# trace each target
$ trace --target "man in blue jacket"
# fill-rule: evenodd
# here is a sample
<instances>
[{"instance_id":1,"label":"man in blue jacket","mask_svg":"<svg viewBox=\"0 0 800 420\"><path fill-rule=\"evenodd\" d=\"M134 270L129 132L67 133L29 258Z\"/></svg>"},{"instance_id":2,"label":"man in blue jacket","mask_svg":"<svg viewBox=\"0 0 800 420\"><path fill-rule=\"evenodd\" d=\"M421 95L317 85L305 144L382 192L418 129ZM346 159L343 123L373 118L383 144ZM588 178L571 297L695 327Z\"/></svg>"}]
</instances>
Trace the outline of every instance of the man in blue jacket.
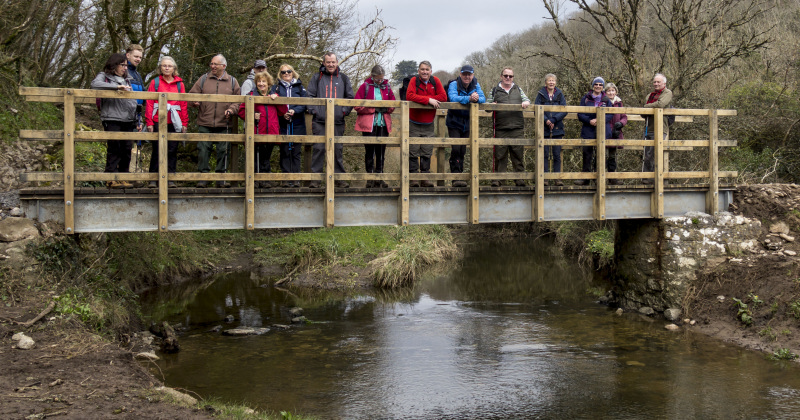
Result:
<instances>
[{"instance_id":1,"label":"man in blue jacket","mask_svg":"<svg viewBox=\"0 0 800 420\"><path fill-rule=\"evenodd\" d=\"M471 103L485 103L486 99L480 85L474 75L474 68L469 65L464 65L461 69L459 78L449 82L446 87L449 102L457 102L465 105ZM463 110L456 110L450 109L446 118L446 125L448 128L448 136L452 138L468 138L470 131L470 115L469 111ZM463 173L463 163L466 151L466 145L453 145L449 162L450 164L451 173ZM466 181L459 180L452 183L452 187L467 187Z\"/></svg>"},{"instance_id":2,"label":"man in blue jacket","mask_svg":"<svg viewBox=\"0 0 800 420\"><path fill-rule=\"evenodd\" d=\"M132 79L131 83L132 91L137 92L144 91L144 81L137 69L143 57L143 47L138 44L130 44L126 49L126 55L128 63L128 73ZM141 116L142 110L143 100L137 100L137 130L141 132L142 124Z\"/></svg>"}]
</instances>

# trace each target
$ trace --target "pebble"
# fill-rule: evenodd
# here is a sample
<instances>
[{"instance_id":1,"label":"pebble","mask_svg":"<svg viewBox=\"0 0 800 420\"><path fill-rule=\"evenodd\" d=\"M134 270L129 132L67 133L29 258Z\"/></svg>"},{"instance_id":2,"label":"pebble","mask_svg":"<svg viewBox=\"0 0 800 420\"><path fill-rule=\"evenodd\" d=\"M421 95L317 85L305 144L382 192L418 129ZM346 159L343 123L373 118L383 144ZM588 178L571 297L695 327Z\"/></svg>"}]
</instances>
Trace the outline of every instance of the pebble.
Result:
<instances>
[{"instance_id":1,"label":"pebble","mask_svg":"<svg viewBox=\"0 0 800 420\"><path fill-rule=\"evenodd\" d=\"M235 319L233 315L229 315L225 317L225 322L227 322L229 323L234 321Z\"/></svg>"},{"instance_id":2,"label":"pebble","mask_svg":"<svg viewBox=\"0 0 800 420\"><path fill-rule=\"evenodd\" d=\"M18 341L17 346L17 348L20 349L27 350L32 349L35 345L35 343L33 339L29 337L25 336L24 336Z\"/></svg>"},{"instance_id":3,"label":"pebble","mask_svg":"<svg viewBox=\"0 0 800 420\"><path fill-rule=\"evenodd\" d=\"M293 317L297 317L302 315L303 313L303 309L298 307L294 307L289 310L289 314Z\"/></svg>"},{"instance_id":4,"label":"pebble","mask_svg":"<svg viewBox=\"0 0 800 420\"><path fill-rule=\"evenodd\" d=\"M13 217L21 217L23 214L22 210L18 207L14 207L9 211L9 215Z\"/></svg>"},{"instance_id":5,"label":"pebble","mask_svg":"<svg viewBox=\"0 0 800 420\"><path fill-rule=\"evenodd\" d=\"M226 330L222 332L223 335L234 336L259 335L265 334L271 330L268 328L257 328L241 327L232 329Z\"/></svg>"},{"instance_id":6,"label":"pebble","mask_svg":"<svg viewBox=\"0 0 800 420\"><path fill-rule=\"evenodd\" d=\"M722 295L718 295L717 298L718 301L720 302L724 302L725 298L726 297Z\"/></svg>"},{"instance_id":7,"label":"pebble","mask_svg":"<svg viewBox=\"0 0 800 420\"><path fill-rule=\"evenodd\" d=\"M674 324L667 324L666 326L665 324L665 329L669 330L670 331L676 331L680 329L680 327Z\"/></svg>"},{"instance_id":8,"label":"pebble","mask_svg":"<svg viewBox=\"0 0 800 420\"><path fill-rule=\"evenodd\" d=\"M797 252L790 250L784 250L783 253L790 256L794 256L797 255Z\"/></svg>"},{"instance_id":9,"label":"pebble","mask_svg":"<svg viewBox=\"0 0 800 420\"><path fill-rule=\"evenodd\" d=\"M692 320L688 323L691 325L695 325L696 324L696 320Z\"/></svg>"},{"instance_id":10,"label":"pebble","mask_svg":"<svg viewBox=\"0 0 800 420\"><path fill-rule=\"evenodd\" d=\"M667 320L672 321L674 322L680 320L681 310L676 308L669 308L664 311L664 315Z\"/></svg>"},{"instance_id":11,"label":"pebble","mask_svg":"<svg viewBox=\"0 0 800 420\"><path fill-rule=\"evenodd\" d=\"M788 242L794 242L795 238L792 236L782 233L778 235L779 237Z\"/></svg>"},{"instance_id":12,"label":"pebble","mask_svg":"<svg viewBox=\"0 0 800 420\"><path fill-rule=\"evenodd\" d=\"M639 313L649 316L653 315L655 313L654 309L650 307L645 306L640 308L639 309Z\"/></svg>"},{"instance_id":13,"label":"pebble","mask_svg":"<svg viewBox=\"0 0 800 420\"><path fill-rule=\"evenodd\" d=\"M292 318L291 322L295 324L300 323L305 323L307 320L305 316L299 316L301 317L296 317Z\"/></svg>"},{"instance_id":14,"label":"pebble","mask_svg":"<svg viewBox=\"0 0 800 420\"><path fill-rule=\"evenodd\" d=\"M620 315L623 315L624 311L622 308L619 308L615 311L616 315L622 316Z\"/></svg>"}]
</instances>

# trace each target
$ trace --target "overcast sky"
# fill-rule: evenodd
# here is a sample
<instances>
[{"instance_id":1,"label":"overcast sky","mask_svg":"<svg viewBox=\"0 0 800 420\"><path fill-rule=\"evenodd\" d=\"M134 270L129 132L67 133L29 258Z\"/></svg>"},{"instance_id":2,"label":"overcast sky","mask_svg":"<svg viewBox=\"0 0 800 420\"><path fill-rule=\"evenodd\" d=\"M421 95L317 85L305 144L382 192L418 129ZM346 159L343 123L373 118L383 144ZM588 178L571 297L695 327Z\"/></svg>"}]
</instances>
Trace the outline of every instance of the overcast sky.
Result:
<instances>
[{"instance_id":1,"label":"overcast sky","mask_svg":"<svg viewBox=\"0 0 800 420\"><path fill-rule=\"evenodd\" d=\"M487 48L502 35L510 33L518 33L543 22L547 13L540 0L500 0L499 4L489 0L359 0L358 6L360 14L364 17L372 15L376 7L382 10L382 16L386 24L395 28L394 36L399 37L398 46L387 72L394 71L394 64L403 60L412 60L417 61L428 60L432 63L434 71L441 70L451 71L461 65L465 57L475 51L481 51Z\"/></svg>"}]
</instances>

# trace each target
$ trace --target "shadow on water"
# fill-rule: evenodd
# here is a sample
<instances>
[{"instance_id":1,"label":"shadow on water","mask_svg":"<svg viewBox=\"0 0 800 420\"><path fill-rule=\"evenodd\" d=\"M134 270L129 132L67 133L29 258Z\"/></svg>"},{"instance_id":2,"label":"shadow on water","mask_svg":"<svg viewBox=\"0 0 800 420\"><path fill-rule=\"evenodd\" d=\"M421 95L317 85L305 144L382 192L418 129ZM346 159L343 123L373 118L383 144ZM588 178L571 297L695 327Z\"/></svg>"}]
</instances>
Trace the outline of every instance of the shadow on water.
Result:
<instances>
[{"instance_id":1,"label":"shadow on water","mask_svg":"<svg viewBox=\"0 0 800 420\"><path fill-rule=\"evenodd\" d=\"M572 262L563 258L547 240L473 244L462 261L422 281L416 288L356 295L329 292L261 287L262 280L247 274L225 275L196 287L180 286L158 290L145 297L144 311L154 319L183 324L189 331L181 337L182 351L158 362L168 385L269 410L288 410L321 418L529 418L553 417L684 418L708 417L787 418L800 416L800 377L797 365L768 362L762 356L687 332L670 333L663 329L664 322L629 314L617 317L611 309L597 304L585 292L594 282ZM214 326L266 326L289 323L288 307L301 306L311 323L260 336L229 337L207 331ZM235 316L232 324L222 321L229 315Z\"/></svg>"}]
</instances>

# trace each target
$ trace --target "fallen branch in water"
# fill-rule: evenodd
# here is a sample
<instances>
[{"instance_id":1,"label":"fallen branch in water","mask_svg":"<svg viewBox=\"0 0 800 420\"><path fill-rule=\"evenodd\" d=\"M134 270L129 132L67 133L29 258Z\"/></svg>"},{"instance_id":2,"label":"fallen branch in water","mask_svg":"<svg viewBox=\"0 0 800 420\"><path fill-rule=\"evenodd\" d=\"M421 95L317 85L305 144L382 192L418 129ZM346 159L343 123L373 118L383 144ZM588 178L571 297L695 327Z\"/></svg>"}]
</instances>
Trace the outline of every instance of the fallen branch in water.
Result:
<instances>
[{"instance_id":1,"label":"fallen branch in water","mask_svg":"<svg viewBox=\"0 0 800 420\"><path fill-rule=\"evenodd\" d=\"M292 275L298 270L300 266L298 265L285 277L279 280L273 285L278 286L279 286L291 280Z\"/></svg>"}]
</instances>

